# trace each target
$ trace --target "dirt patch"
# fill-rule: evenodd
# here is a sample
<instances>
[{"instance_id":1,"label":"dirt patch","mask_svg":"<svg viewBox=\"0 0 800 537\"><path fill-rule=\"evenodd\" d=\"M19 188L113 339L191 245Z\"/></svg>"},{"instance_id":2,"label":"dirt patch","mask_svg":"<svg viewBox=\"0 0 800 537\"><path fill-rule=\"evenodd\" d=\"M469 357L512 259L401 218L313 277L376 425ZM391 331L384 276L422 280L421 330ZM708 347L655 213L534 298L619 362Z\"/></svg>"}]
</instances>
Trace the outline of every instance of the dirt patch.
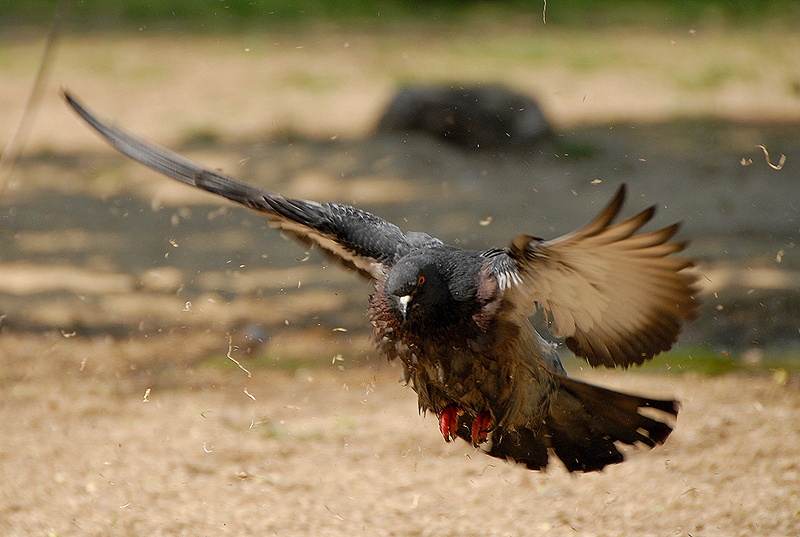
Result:
<instances>
[{"instance_id":1,"label":"dirt patch","mask_svg":"<svg viewBox=\"0 0 800 537\"><path fill-rule=\"evenodd\" d=\"M244 535L528 535L793 535L800 532L800 430L795 426L800 404L796 378L784 385L769 377L655 376L617 373L581 375L607 386L654 395L678 397L683 402L678 427L665 445L650 452L632 450L628 461L595 474L571 476L559 466L539 474L480 455L463 443L444 444L433 418L417 416L415 394L398 383L399 369L384 365L284 370L253 370L250 378L240 369L210 369L180 362L197 352L198 339L174 335L136 343L58 337L49 339L6 336L3 350L12 370L2 371L4 440L0 448L0 529L4 535ZM144 350L161 364L138 355Z\"/></svg>"}]
</instances>

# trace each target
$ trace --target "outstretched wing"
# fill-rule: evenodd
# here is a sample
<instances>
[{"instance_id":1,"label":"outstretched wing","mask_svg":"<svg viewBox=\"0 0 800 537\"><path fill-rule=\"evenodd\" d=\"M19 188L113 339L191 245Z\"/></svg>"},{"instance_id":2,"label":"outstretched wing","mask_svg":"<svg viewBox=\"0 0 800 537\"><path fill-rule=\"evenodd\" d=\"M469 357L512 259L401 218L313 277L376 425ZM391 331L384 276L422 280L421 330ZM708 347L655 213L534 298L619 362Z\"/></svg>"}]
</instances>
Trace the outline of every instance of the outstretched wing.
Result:
<instances>
[{"instance_id":1,"label":"outstretched wing","mask_svg":"<svg viewBox=\"0 0 800 537\"><path fill-rule=\"evenodd\" d=\"M568 348L594 366L603 365L609 367L639 364L670 348L677 338L683 322L697 318L696 277L685 270L692 266L691 260L670 256L686 247L686 242L669 242L679 228L678 224L650 232L636 232L654 216L655 208L651 207L639 214L616 224L612 224L624 202L625 188L624 184L605 210L583 228L559 238L547 241L524 235L518 236L507 249L487 252L487 267L515 311L530 315L539 307L543 308L555 335L564 338Z\"/></svg>"},{"instance_id":2,"label":"outstretched wing","mask_svg":"<svg viewBox=\"0 0 800 537\"><path fill-rule=\"evenodd\" d=\"M97 118L65 91L64 96L70 106L89 124L123 154L161 173L185 183L222 196L265 214L272 226L288 231L304 242L317 244L327 253L348 267L356 270L367 278L378 278L386 266L392 266L398 253L408 247L405 234L395 225L371 214L348 205L291 199L245 184L205 168L191 160L158 145L147 142Z\"/></svg>"}]
</instances>

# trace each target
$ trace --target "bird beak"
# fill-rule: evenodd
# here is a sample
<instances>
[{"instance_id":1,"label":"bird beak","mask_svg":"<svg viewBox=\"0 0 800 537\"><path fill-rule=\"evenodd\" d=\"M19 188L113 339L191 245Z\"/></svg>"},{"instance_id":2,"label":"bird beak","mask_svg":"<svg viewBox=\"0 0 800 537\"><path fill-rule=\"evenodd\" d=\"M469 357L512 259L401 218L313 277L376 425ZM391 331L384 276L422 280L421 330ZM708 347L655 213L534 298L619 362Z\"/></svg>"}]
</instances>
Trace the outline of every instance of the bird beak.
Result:
<instances>
[{"instance_id":1,"label":"bird beak","mask_svg":"<svg viewBox=\"0 0 800 537\"><path fill-rule=\"evenodd\" d=\"M411 300L411 295L406 295L398 297L398 302L400 311L404 321L407 315L408 306Z\"/></svg>"}]
</instances>

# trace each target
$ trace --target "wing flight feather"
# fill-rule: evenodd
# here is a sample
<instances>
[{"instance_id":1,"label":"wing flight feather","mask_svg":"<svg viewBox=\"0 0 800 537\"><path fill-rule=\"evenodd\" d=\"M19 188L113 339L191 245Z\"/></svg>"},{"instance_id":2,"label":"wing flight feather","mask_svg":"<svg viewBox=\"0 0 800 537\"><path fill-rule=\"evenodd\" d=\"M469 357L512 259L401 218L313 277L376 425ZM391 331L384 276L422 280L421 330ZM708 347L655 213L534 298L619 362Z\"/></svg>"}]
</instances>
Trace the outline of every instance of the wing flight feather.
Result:
<instances>
[{"instance_id":1,"label":"wing flight feather","mask_svg":"<svg viewBox=\"0 0 800 537\"><path fill-rule=\"evenodd\" d=\"M405 234L396 226L376 216L348 205L292 199L251 186L206 168L191 160L156 144L148 142L102 120L90 112L65 91L64 96L68 103L80 116L112 145L125 155L165 175L184 183L224 197L264 214L272 226L288 232L304 242L318 245L322 250L348 267L371 279L377 278L386 267L394 263L399 252L405 248Z\"/></svg>"},{"instance_id":2,"label":"wing flight feather","mask_svg":"<svg viewBox=\"0 0 800 537\"><path fill-rule=\"evenodd\" d=\"M540 306L547 316L554 334L565 339L566 346L594 366L603 365L609 367L638 364L671 347L676 340L683 322L697 318L696 277L685 270L692 266L691 260L670 256L685 249L687 242L670 242L679 229L678 223L653 231L637 233L655 214L653 207L618 223L612 223L619 213L625 198L624 184L605 209L587 225L577 231L549 241L520 234L503 253L496 253L487 260L488 269L503 290L505 300L512 305L511 310L529 316Z\"/></svg>"}]
</instances>

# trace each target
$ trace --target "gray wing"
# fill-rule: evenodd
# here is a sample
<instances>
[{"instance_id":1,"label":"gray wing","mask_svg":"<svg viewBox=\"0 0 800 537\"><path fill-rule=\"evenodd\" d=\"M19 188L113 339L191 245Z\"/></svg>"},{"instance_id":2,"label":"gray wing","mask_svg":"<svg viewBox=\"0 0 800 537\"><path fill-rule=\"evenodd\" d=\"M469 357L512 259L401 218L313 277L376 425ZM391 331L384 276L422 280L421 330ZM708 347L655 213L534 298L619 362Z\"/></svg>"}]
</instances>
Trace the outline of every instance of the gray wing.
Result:
<instances>
[{"instance_id":1,"label":"gray wing","mask_svg":"<svg viewBox=\"0 0 800 537\"><path fill-rule=\"evenodd\" d=\"M191 160L160 146L143 140L97 118L65 91L64 96L70 106L90 125L123 154L163 174L182 182L222 196L265 214L271 226L290 232L304 242L317 244L329 255L368 278L377 279L387 266L391 266L398 255L410 247L406 236L397 226L371 214L348 205L291 199L240 182L205 168ZM417 242L418 238L414 236L412 242Z\"/></svg>"},{"instance_id":2,"label":"gray wing","mask_svg":"<svg viewBox=\"0 0 800 537\"><path fill-rule=\"evenodd\" d=\"M697 317L696 277L685 270L692 266L691 260L670 256L686 247L686 242L669 242L679 228L678 224L650 232L636 233L655 213L653 206L634 217L612 225L623 203L626 189L623 185L605 210L586 226L570 234L548 241L520 234L507 249L487 252L487 269L503 293L503 298L513 306L511 310L530 316L539 306L543 309L556 336L565 338L565 343L575 354L584 358L593 366L602 365L609 367L638 364L671 347L677 339L682 323Z\"/></svg>"}]
</instances>

